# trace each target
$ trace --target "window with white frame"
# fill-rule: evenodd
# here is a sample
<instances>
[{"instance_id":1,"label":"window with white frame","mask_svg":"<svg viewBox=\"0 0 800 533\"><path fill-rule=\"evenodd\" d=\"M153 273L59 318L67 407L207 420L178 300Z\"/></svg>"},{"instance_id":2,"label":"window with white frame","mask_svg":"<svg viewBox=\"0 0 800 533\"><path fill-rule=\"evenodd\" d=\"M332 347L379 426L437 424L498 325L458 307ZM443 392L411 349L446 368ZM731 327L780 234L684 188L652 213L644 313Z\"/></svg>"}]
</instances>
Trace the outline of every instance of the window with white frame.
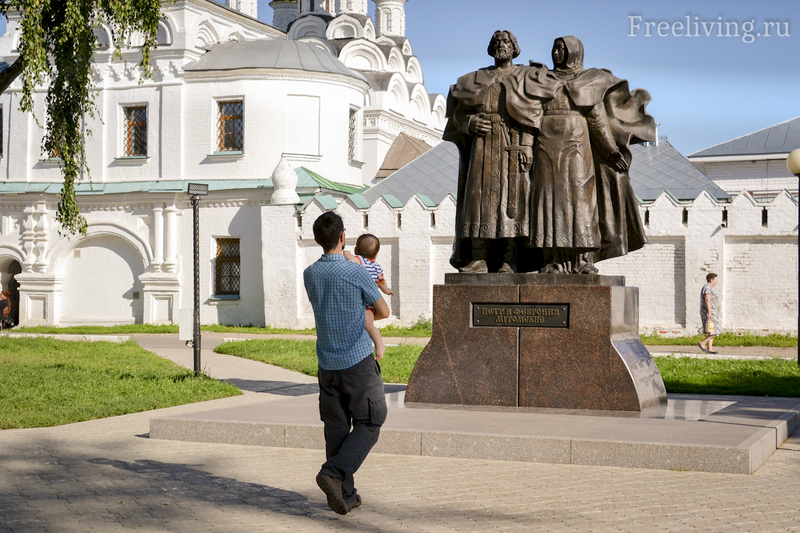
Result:
<instances>
[{"instance_id":1,"label":"window with white frame","mask_svg":"<svg viewBox=\"0 0 800 533\"><path fill-rule=\"evenodd\" d=\"M217 152L242 152L244 147L244 133L243 100L225 100L223 101L218 101L218 133Z\"/></svg>"},{"instance_id":2,"label":"window with white frame","mask_svg":"<svg viewBox=\"0 0 800 533\"><path fill-rule=\"evenodd\" d=\"M127 157L138 157L147 156L147 106L123 106L124 121L123 142L123 155Z\"/></svg>"}]
</instances>

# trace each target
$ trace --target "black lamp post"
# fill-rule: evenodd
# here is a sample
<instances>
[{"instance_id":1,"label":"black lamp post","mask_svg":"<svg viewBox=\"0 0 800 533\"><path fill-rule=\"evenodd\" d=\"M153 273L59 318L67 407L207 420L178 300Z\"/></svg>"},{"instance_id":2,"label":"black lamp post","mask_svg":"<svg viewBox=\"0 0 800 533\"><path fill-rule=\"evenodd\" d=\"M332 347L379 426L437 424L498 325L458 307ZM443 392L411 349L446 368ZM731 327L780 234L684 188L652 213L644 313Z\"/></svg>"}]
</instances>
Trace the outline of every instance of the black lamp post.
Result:
<instances>
[{"instance_id":1,"label":"black lamp post","mask_svg":"<svg viewBox=\"0 0 800 533\"><path fill-rule=\"evenodd\" d=\"M199 246L199 231L200 227L199 210L199 197L208 195L208 184L189 183L187 191L191 200L193 211L193 250L194 256L193 267L194 289L193 330L193 337L192 344L194 352L194 372L197 377L201 374L201 343L200 320L200 292L199 271L200 267Z\"/></svg>"},{"instance_id":2,"label":"black lamp post","mask_svg":"<svg viewBox=\"0 0 800 533\"><path fill-rule=\"evenodd\" d=\"M789 171L799 178L800 178L800 148L799 148L792 151L787 158L787 167ZM798 314L798 334L800 334L800 314ZM800 352L798 352L798 366L800 366ZM800 213L799 215L798 225L800 226ZM798 193L800 196L800 187Z\"/></svg>"}]
</instances>

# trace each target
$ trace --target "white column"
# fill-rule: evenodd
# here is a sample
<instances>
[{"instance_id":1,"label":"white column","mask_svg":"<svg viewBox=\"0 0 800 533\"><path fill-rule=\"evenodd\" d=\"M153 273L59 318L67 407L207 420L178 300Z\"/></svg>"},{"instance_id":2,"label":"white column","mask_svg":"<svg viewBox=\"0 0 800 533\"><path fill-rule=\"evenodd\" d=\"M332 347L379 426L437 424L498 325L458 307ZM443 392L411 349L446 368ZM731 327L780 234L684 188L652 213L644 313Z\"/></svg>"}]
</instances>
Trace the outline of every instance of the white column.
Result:
<instances>
[{"instance_id":1,"label":"white column","mask_svg":"<svg viewBox=\"0 0 800 533\"><path fill-rule=\"evenodd\" d=\"M162 269L166 272L172 273L176 272L178 263L177 259L178 243L178 209L174 204L166 208L166 250L164 263Z\"/></svg>"},{"instance_id":2,"label":"white column","mask_svg":"<svg viewBox=\"0 0 800 533\"><path fill-rule=\"evenodd\" d=\"M159 204L154 207L153 212L154 240L153 251L154 255L152 262L152 270L159 273L162 269L162 264L164 261L164 209L162 204Z\"/></svg>"},{"instance_id":3,"label":"white column","mask_svg":"<svg viewBox=\"0 0 800 533\"><path fill-rule=\"evenodd\" d=\"M22 245L24 252L24 259L22 265L24 273L32 273L34 270L34 264L36 260L35 249L35 230L36 226L35 209L33 206L26 206L23 212L24 216L22 238Z\"/></svg>"}]
</instances>

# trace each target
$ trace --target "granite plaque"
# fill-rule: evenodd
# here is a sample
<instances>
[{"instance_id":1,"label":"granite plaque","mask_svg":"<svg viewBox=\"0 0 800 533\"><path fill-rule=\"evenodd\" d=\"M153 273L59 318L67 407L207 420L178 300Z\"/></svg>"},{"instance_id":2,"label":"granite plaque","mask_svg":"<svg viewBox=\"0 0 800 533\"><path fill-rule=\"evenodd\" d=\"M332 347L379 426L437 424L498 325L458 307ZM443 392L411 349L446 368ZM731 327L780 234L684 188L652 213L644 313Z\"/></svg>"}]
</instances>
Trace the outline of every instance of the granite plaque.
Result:
<instances>
[{"instance_id":1,"label":"granite plaque","mask_svg":"<svg viewBox=\"0 0 800 533\"><path fill-rule=\"evenodd\" d=\"M569 328L569 304L483 304L473 303L472 326L508 327L534 327L557 328Z\"/></svg>"}]
</instances>

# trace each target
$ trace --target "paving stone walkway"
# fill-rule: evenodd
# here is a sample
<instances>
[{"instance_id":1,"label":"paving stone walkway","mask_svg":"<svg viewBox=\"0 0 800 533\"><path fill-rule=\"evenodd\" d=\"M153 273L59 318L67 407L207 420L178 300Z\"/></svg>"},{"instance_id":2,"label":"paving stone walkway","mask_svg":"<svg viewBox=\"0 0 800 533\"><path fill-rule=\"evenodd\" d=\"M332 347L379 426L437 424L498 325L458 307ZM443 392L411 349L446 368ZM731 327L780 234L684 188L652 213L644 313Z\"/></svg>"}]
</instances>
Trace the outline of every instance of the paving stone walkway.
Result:
<instances>
[{"instance_id":1,"label":"paving stone walkway","mask_svg":"<svg viewBox=\"0 0 800 533\"><path fill-rule=\"evenodd\" d=\"M151 417L276 401L285 397L279 388L272 393L248 393L238 397L51 428L0 431L0 533L165 532L188 533L319 532L490 532L494 531L595 532L664 532L668 531L755 532L800 531L800 431L783 444L754 475L722 474L371 454L356 477L365 504L351 514L340 517L329 510L313 479L324 458L322 451L151 440L146 437ZM228 369L224 355L214 359L204 350L215 373ZM239 367L249 377L254 367ZM175 359L184 358L173 346Z\"/></svg>"}]
</instances>

